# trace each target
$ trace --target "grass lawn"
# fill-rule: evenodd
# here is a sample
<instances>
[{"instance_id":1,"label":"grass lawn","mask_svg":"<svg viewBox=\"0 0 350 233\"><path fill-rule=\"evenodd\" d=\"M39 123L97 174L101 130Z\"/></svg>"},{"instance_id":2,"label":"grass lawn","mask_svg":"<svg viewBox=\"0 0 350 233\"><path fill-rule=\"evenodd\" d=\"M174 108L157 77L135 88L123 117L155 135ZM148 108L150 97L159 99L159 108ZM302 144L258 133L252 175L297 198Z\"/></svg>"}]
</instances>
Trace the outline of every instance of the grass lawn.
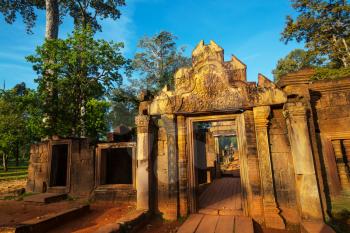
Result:
<instances>
[{"instance_id":1,"label":"grass lawn","mask_svg":"<svg viewBox=\"0 0 350 233\"><path fill-rule=\"evenodd\" d=\"M3 167L1 165L0 168L0 182L2 181L15 180L19 179L23 179L27 178L28 170L28 162L26 161L21 161L18 167L15 166L15 162L13 161L9 161L8 167L8 171L6 172L3 171Z\"/></svg>"}]
</instances>

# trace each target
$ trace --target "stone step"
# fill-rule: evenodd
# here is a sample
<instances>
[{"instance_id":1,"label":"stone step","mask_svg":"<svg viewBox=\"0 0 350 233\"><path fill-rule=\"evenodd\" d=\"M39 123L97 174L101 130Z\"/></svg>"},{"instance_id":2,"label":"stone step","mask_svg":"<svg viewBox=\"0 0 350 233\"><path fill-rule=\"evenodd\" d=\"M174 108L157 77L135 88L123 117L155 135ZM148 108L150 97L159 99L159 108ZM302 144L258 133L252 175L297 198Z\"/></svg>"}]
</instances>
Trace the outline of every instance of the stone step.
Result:
<instances>
[{"instance_id":1,"label":"stone step","mask_svg":"<svg viewBox=\"0 0 350 233\"><path fill-rule=\"evenodd\" d=\"M39 194L35 194L24 198L24 202L36 203L41 204L47 204L55 202L58 202L67 199L67 193L59 194L61 193L41 193Z\"/></svg>"}]
</instances>

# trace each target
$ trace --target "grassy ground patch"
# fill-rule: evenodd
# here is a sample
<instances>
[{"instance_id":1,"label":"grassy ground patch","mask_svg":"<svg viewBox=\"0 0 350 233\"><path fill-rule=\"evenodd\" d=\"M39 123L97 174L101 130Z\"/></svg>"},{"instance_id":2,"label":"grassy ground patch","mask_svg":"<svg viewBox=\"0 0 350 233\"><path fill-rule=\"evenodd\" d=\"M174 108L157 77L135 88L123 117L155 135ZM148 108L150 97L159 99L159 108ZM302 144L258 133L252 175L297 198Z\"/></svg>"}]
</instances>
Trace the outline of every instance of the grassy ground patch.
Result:
<instances>
[{"instance_id":1,"label":"grassy ground patch","mask_svg":"<svg viewBox=\"0 0 350 233\"><path fill-rule=\"evenodd\" d=\"M20 179L25 179L27 178L28 170L28 162L26 161L21 161L19 165L20 166L15 166L15 162L14 161L10 161L8 165L8 171L3 171L3 167L1 165L0 168L0 182L3 181L13 180Z\"/></svg>"}]
</instances>

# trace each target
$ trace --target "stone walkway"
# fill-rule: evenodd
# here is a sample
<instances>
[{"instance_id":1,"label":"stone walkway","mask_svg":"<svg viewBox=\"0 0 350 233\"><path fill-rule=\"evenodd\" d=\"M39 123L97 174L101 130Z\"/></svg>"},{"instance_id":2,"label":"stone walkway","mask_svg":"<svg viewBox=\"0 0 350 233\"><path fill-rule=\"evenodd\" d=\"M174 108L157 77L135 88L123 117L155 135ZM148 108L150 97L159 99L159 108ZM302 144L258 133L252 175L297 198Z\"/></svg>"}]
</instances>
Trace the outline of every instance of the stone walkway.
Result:
<instances>
[{"instance_id":1,"label":"stone walkway","mask_svg":"<svg viewBox=\"0 0 350 233\"><path fill-rule=\"evenodd\" d=\"M214 180L201 195L199 198L199 213L206 214L231 215L243 215L242 210L241 189L240 178L225 177L223 178Z\"/></svg>"},{"instance_id":2,"label":"stone walkway","mask_svg":"<svg viewBox=\"0 0 350 233\"><path fill-rule=\"evenodd\" d=\"M177 233L254 233L253 227L253 223L251 218L243 216L226 216L214 215L196 214L192 214L179 229Z\"/></svg>"},{"instance_id":3,"label":"stone walkway","mask_svg":"<svg viewBox=\"0 0 350 233\"><path fill-rule=\"evenodd\" d=\"M191 214L184 224L179 228L178 233L250 233L254 233L252 219L248 217L243 216L242 210L241 189L240 178L225 177L220 179L214 180L202 194L199 198L199 214Z\"/></svg>"}]
</instances>

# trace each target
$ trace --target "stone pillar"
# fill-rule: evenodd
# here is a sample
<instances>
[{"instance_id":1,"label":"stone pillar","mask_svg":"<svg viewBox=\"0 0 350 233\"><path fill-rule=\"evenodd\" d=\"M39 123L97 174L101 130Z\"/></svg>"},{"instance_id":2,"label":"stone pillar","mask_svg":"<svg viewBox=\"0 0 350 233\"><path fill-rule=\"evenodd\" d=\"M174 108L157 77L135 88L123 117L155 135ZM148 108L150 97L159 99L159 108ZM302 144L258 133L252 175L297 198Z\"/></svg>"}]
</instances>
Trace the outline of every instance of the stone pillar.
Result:
<instances>
[{"instance_id":1,"label":"stone pillar","mask_svg":"<svg viewBox=\"0 0 350 233\"><path fill-rule=\"evenodd\" d=\"M178 135L177 139L178 147L178 164L179 186L179 213L181 217L183 217L187 216L188 212L188 192L187 188L188 184L187 167L188 160L187 162L186 147L186 120L184 116L177 116L177 127Z\"/></svg>"},{"instance_id":2,"label":"stone pillar","mask_svg":"<svg viewBox=\"0 0 350 233\"><path fill-rule=\"evenodd\" d=\"M215 169L215 178L217 179L221 177L220 163L219 146L219 137L216 136L215 139L215 152L216 156L217 160L216 158Z\"/></svg>"},{"instance_id":3,"label":"stone pillar","mask_svg":"<svg viewBox=\"0 0 350 233\"><path fill-rule=\"evenodd\" d=\"M167 220L177 220L178 201L177 203L178 197L178 189L177 185L178 175L177 159L176 136L176 127L175 116L171 114L161 115L162 122L163 121L166 132L166 144L167 148L165 148L166 151L168 164L164 165L167 167L167 194L166 203L166 207L163 211L163 218Z\"/></svg>"},{"instance_id":4,"label":"stone pillar","mask_svg":"<svg viewBox=\"0 0 350 233\"><path fill-rule=\"evenodd\" d=\"M341 140L332 140L332 143L334 152L336 159L336 164L340 182L342 189L348 189L349 187L348 167L346 165L344 160L345 156L344 156L342 148L342 144Z\"/></svg>"},{"instance_id":5,"label":"stone pillar","mask_svg":"<svg viewBox=\"0 0 350 233\"><path fill-rule=\"evenodd\" d=\"M137 209L142 210L150 210L150 179L149 169L150 155L151 152L150 147L150 117L146 115L139 115L135 117L135 121L137 128L137 153L136 157L137 161L136 180L137 200Z\"/></svg>"},{"instance_id":6,"label":"stone pillar","mask_svg":"<svg viewBox=\"0 0 350 233\"><path fill-rule=\"evenodd\" d=\"M285 110L284 114L286 117L289 138L290 142L296 180L296 192L302 220L322 220L322 211L315 169L314 165L313 154L309 135L309 131L307 121L307 110L305 105L301 102L294 103L285 103Z\"/></svg>"},{"instance_id":7,"label":"stone pillar","mask_svg":"<svg viewBox=\"0 0 350 233\"><path fill-rule=\"evenodd\" d=\"M267 128L269 122L268 118L270 113L270 106L262 106L253 108L255 126L259 164L260 174L263 193L263 201L264 219L266 227L268 228L285 229L285 225L283 220L281 216L279 215L280 211L277 206L275 195L272 167Z\"/></svg>"}]
</instances>

